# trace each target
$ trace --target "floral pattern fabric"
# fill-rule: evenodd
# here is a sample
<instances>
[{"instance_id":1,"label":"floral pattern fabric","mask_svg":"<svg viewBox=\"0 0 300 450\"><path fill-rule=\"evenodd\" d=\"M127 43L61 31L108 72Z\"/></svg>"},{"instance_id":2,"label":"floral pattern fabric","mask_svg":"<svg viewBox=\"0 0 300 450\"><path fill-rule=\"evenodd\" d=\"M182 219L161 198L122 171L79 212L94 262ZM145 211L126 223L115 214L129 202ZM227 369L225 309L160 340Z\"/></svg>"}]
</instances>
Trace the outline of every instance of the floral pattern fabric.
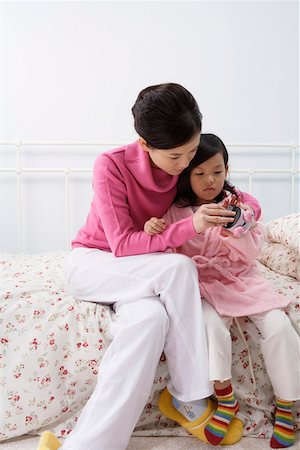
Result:
<instances>
[{"instance_id":1,"label":"floral pattern fabric","mask_svg":"<svg viewBox=\"0 0 300 450\"><path fill-rule=\"evenodd\" d=\"M272 220L267 223L267 237L271 242L275 242L280 243L290 249L298 255L300 255L300 213L295 213L276 219Z\"/></svg>"},{"instance_id":2,"label":"floral pattern fabric","mask_svg":"<svg viewBox=\"0 0 300 450\"><path fill-rule=\"evenodd\" d=\"M258 259L266 266L272 270L280 274L290 276L300 281L300 255L296 253L293 249L286 247L284 244L270 241L271 240L266 240L263 245L261 254Z\"/></svg>"},{"instance_id":3,"label":"floral pattern fabric","mask_svg":"<svg viewBox=\"0 0 300 450\"><path fill-rule=\"evenodd\" d=\"M266 237L259 260L266 266L277 273L290 276L300 281L300 214L292 214L270 221L266 226Z\"/></svg>"},{"instance_id":4,"label":"floral pattern fabric","mask_svg":"<svg viewBox=\"0 0 300 450\"><path fill-rule=\"evenodd\" d=\"M0 393L1 403L0 426L0 441L25 434L37 434L46 429L52 429L57 436L64 437L73 429L82 408L90 396L101 373L100 361L112 338L110 331L114 315L110 307L95 303L83 302L65 293L63 270L66 252L56 252L36 255L22 254L18 255L0 254ZM233 354L233 382L241 405L240 413L245 423L244 435L251 436L270 437L272 433L272 423L274 411L273 393L260 349L258 331L247 318L240 318L239 322L250 349L256 381L255 389L250 373L248 352L234 324L232 328ZM163 416L156 407L159 394L166 385L169 378L167 362L163 353L154 380L151 395L135 429L134 435L187 435L185 430ZM294 326L299 332L300 318L299 281L277 273L258 263L263 274L272 284L275 290L292 299L287 311ZM300 428L299 402L295 403L296 426Z\"/></svg>"}]
</instances>

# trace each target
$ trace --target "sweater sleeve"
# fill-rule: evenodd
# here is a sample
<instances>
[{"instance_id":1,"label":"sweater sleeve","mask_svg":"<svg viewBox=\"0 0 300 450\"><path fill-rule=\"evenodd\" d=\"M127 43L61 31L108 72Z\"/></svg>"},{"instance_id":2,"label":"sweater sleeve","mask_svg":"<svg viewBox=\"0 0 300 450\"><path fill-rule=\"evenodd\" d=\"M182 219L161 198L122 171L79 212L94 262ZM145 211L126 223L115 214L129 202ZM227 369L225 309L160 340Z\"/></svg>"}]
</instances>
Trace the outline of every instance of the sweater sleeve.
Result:
<instances>
[{"instance_id":1,"label":"sweater sleeve","mask_svg":"<svg viewBox=\"0 0 300 450\"><path fill-rule=\"evenodd\" d=\"M187 240L193 237L197 234L193 225L192 217L185 218L169 226L162 234L151 236L147 235L144 231L137 231L130 214L127 198L126 186L122 175L116 165L112 163L110 159L103 155L101 159L101 164L97 164L97 171L95 168L93 185L95 193L94 200L97 213L101 221L105 235L111 250L117 256L125 256L157 252L162 252L171 247L177 247L183 244Z\"/></svg>"}]
</instances>

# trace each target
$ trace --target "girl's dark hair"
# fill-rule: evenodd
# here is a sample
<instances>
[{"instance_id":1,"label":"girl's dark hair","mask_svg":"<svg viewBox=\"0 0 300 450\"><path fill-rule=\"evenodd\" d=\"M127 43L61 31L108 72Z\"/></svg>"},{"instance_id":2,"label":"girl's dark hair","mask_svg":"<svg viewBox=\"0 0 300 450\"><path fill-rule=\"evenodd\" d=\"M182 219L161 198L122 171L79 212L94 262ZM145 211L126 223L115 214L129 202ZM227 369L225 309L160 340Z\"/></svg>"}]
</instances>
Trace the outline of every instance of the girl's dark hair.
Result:
<instances>
[{"instance_id":1,"label":"girl's dark hair","mask_svg":"<svg viewBox=\"0 0 300 450\"><path fill-rule=\"evenodd\" d=\"M223 157L225 168L228 168L228 153L224 144L220 138L213 134L201 134L200 143L196 153L189 165L179 176L177 187L177 194L174 202L179 206L183 207L196 205L197 198L191 187L190 179L191 171L196 167L215 155L221 153ZM226 190L236 195L239 194L235 187L225 180L223 189L219 195L215 198L214 202L219 202L226 197Z\"/></svg>"},{"instance_id":2,"label":"girl's dark hair","mask_svg":"<svg viewBox=\"0 0 300 450\"><path fill-rule=\"evenodd\" d=\"M149 146L158 149L168 149L178 147L190 141L196 134L201 132L202 124L202 115L196 101L190 92L181 85L173 83L167 83L147 87L140 92L134 105L132 111L134 118L134 126L137 133L146 140Z\"/></svg>"}]
</instances>

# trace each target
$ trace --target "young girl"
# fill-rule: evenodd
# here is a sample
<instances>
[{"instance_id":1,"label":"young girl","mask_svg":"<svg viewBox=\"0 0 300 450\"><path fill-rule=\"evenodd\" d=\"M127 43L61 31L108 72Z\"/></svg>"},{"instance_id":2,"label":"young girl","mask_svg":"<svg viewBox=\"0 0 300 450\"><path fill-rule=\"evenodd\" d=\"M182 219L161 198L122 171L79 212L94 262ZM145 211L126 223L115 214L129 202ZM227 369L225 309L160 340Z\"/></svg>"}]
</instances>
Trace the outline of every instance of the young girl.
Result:
<instances>
[{"instance_id":1,"label":"young girl","mask_svg":"<svg viewBox=\"0 0 300 450\"><path fill-rule=\"evenodd\" d=\"M243 237L238 239L221 226L207 229L180 246L176 247L173 251L193 258L197 265L200 289L203 297L203 310L209 350L209 368L210 380L214 381L215 394L218 402L216 411L204 430L207 441L214 445L219 444L228 430L229 425L239 408L231 383L231 339L229 331L233 317L249 315L261 334L261 346L268 374L274 388L276 407L274 429L270 444L272 448L282 448L291 446L295 441L291 409L293 401L300 399L300 344L299 337L282 308L289 303L288 298L275 293L261 275L255 264L255 258L259 255L263 236L262 226L259 222ZM216 135L202 133L200 145L195 156L188 167L182 173L179 178L177 196L175 202L161 220L154 218L145 223L144 231L150 235L165 232L171 224L191 216L196 212L204 215L219 202L228 203L228 195L244 197L226 181L228 170L228 153L223 143ZM160 402L161 411L173 417L172 406L166 404L168 397ZM238 205L245 209L242 203Z\"/></svg>"},{"instance_id":2,"label":"young girl","mask_svg":"<svg viewBox=\"0 0 300 450\"><path fill-rule=\"evenodd\" d=\"M85 406L73 431L65 440L62 450L126 450L132 432L149 397L162 350L167 354L170 377L168 389L178 403L193 402L195 417L195 436L204 419L212 410L211 403L205 399L211 395L213 388L208 376L207 345L203 321L197 273L195 263L185 256L165 253L166 248L181 246L209 226L216 224L226 225L233 220L234 213L217 204L209 210L204 218L201 210L169 227L165 233L149 237L143 230L144 222L151 216L162 216L174 201L178 176L188 165L196 152L200 139L202 117L194 97L181 85L168 83L149 87L141 91L132 109L135 128L139 136L135 142L99 155L94 166L93 182L94 194L87 220L72 243L73 248L66 269L66 280L69 293L83 300L113 305L116 315L114 337L101 362L98 382L92 395ZM62 445L49 431L41 437L39 450L55 450ZM233 443L240 439L242 431L240 421L236 421L222 443ZM249 204L255 209L259 208L257 201L249 196Z\"/></svg>"}]
</instances>

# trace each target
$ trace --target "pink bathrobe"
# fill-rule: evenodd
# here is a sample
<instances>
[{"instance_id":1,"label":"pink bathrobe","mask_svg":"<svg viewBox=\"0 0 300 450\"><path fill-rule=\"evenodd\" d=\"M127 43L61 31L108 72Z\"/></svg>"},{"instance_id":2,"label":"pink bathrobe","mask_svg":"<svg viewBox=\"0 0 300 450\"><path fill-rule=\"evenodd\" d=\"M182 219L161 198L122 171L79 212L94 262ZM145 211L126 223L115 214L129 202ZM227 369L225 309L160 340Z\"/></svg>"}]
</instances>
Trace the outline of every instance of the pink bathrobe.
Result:
<instances>
[{"instance_id":1,"label":"pink bathrobe","mask_svg":"<svg viewBox=\"0 0 300 450\"><path fill-rule=\"evenodd\" d=\"M264 279L256 265L255 260L260 253L264 235L262 223L258 223L245 237L238 239L220 235L221 227L211 227L204 232L189 240L183 245L172 251L183 254L193 258L197 266L198 271L201 294L216 310L220 315L234 317L247 316L264 312L270 310L287 306L291 302L288 298L274 292L268 282ZM173 204L164 216L164 218L168 224L178 221L193 214L192 207L179 208Z\"/></svg>"}]
</instances>

